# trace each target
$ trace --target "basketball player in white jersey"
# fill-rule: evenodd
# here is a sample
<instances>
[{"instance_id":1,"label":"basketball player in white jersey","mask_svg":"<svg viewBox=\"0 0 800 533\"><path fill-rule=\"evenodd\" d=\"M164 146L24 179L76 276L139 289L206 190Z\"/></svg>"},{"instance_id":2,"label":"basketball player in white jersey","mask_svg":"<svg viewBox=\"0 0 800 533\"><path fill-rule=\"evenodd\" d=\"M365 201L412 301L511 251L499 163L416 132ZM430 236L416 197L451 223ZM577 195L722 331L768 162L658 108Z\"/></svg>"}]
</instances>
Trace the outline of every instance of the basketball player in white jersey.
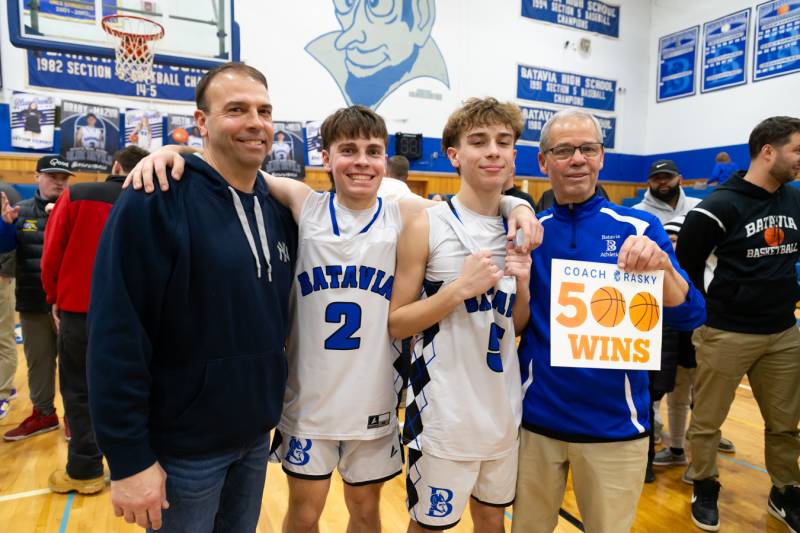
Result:
<instances>
[{"instance_id":1,"label":"basketball player in white jersey","mask_svg":"<svg viewBox=\"0 0 800 533\"><path fill-rule=\"evenodd\" d=\"M276 134L272 149L271 155L274 160L287 160L292 159L292 145L286 141L286 136L284 132L278 131Z\"/></svg>"},{"instance_id":2,"label":"basketball player in white jersey","mask_svg":"<svg viewBox=\"0 0 800 533\"><path fill-rule=\"evenodd\" d=\"M152 132L147 117L142 116L132 133L131 138L131 142L141 148L149 151L152 138Z\"/></svg>"},{"instance_id":3,"label":"basketball player in white jersey","mask_svg":"<svg viewBox=\"0 0 800 533\"><path fill-rule=\"evenodd\" d=\"M409 448L407 483L410 532L455 527L469 501L475 532L503 532L504 507L514 502L522 390L514 333L523 329L529 318L529 284L531 261L529 253L518 253L506 242L506 229L499 210L504 182L514 172L515 144L522 131L522 117L517 105L500 103L493 98L472 99L449 117L442 139L443 149L461 177L461 189L451 201L438 203L419 215L404 228L397 248L397 266L389 319L390 335L400 338L422 333L412 354L403 437Z\"/></svg>"},{"instance_id":4,"label":"basketball player in white jersey","mask_svg":"<svg viewBox=\"0 0 800 533\"><path fill-rule=\"evenodd\" d=\"M273 444L274 457L280 460L288 477L290 500L283 530L288 533L315 531L329 491L331 474L337 467L345 483L344 494L350 517L348 532L380 531L379 502L382 483L402 472L402 453L396 417L397 396L403 381L396 368L403 364L386 328L394 273L396 243L404 222L435 203L417 197L399 202L385 201L376 194L386 167L387 130L382 118L366 107L354 106L334 112L322 125L323 163L335 182L335 192L315 193L304 183L289 179L266 177L272 195L291 209L300 231L288 346L289 373L283 413ZM514 210L530 239L539 226L523 202L506 203L503 210ZM164 164L174 163L173 178L180 161L165 159Z\"/></svg>"},{"instance_id":5,"label":"basketball player in white jersey","mask_svg":"<svg viewBox=\"0 0 800 533\"><path fill-rule=\"evenodd\" d=\"M86 119L86 125L77 127L75 145L79 147L91 149L99 149L104 147L104 129L100 127L97 127L97 119L95 115L89 112Z\"/></svg>"}]
</instances>

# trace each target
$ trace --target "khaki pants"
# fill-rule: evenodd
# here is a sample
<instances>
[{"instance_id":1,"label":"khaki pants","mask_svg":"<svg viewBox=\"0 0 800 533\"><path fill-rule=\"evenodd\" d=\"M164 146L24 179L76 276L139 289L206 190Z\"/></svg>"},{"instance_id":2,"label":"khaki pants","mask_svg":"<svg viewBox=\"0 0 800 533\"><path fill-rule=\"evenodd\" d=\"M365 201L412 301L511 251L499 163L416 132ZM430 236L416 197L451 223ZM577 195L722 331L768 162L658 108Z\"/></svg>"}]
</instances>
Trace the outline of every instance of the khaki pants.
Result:
<instances>
[{"instance_id":1,"label":"khaki pants","mask_svg":"<svg viewBox=\"0 0 800 533\"><path fill-rule=\"evenodd\" d=\"M742 377L746 374L765 423L765 462L773 484L778 487L800 484L798 423L800 419L800 330L794 326L782 332L774 334L748 334L729 332L704 326L695 331L693 338L697 353L697 365L694 384L694 406L687 436L692 454L692 464L688 475L694 480L718 477L716 461L721 426L727 415Z\"/></svg>"},{"instance_id":2,"label":"khaki pants","mask_svg":"<svg viewBox=\"0 0 800 533\"><path fill-rule=\"evenodd\" d=\"M644 438L628 441L601 443L571 443L553 439L522 429L520 444L519 469L512 524L512 533L550 533L555 529L566 486L568 470L572 468L574 490L586 533L626 533L630 531L643 485L647 460L648 439Z\"/></svg>"},{"instance_id":3,"label":"khaki pants","mask_svg":"<svg viewBox=\"0 0 800 533\"><path fill-rule=\"evenodd\" d=\"M15 325L15 279L0 275L0 400L8 397L13 387L17 366L18 357L16 344Z\"/></svg>"}]
</instances>

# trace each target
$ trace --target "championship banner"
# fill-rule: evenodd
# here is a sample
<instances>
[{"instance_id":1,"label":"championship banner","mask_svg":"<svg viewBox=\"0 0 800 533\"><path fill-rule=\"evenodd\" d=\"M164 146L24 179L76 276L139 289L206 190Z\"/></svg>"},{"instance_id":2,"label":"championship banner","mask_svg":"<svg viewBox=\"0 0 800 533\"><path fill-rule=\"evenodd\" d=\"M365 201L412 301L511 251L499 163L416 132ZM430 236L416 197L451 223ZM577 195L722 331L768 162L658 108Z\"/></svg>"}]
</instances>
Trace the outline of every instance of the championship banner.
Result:
<instances>
[{"instance_id":1,"label":"championship banner","mask_svg":"<svg viewBox=\"0 0 800 533\"><path fill-rule=\"evenodd\" d=\"M615 81L524 65L518 65L517 97L521 99L569 106L589 108L608 111L613 111L615 106L616 85Z\"/></svg>"},{"instance_id":2,"label":"championship banner","mask_svg":"<svg viewBox=\"0 0 800 533\"><path fill-rule=\"evenodd\" d=\"M695 94L696 59L699 33L699 25L691 28L662 37L659 41L659 53L657 95L657 102L662 102Z\"/></svg>"},{"instance_id":3,"label":"championship banner","mask_svg":"<svg viewBox=\"0 0 800 533\"><path fill-rule=\"evenodd\" d=\"M35 1L38 6L39 15L55 18L68 19L85 22L92 25L95 21L95 2L79 2L67 0L24 0L24 10L26 15L30 17L30 12L31 4Z\"/></svg>"},{"instance_id":4,"label":"championship banner","mask_svg":"<svg viewBox=\"0 0 800 533\"><path fill-rule=\"evenodd\" d=\"M753 81L759 81L800 71L800 0L775 0L761 4L757 8L757 17L755 29L754 60Z\"/></svg>"},{"instance_id":5,"label":"championship banner","mask_svg":"<svg viewBox=\"0 0 800 533\"><path fill-rule=\"evenodd\" d=\"M12 97L10 105L11 121L11 147L41 150L52 150L54 139L55 99L51 96L38 95L19 92L15 92Z\"/></svg>"},{"instance_id":6,"label":"championship banner","mask_svg":"<svg viewBox=\"0 0 800 533\"><path fill-rule=\"evenodd\" d=\"M297 179L305 179L304 164L305 144L303 136L303 124L299 122L274 122L275 133L271 152L265 160L262 166L265 171L275 176Z\"/></svg>"},{"instance_id":7,"label":"championship banner","mask_svg":"<svg viewBox=\"0 0 800 533\"><path fill-rule=\"evenodd\" d=\"M113 161L113 155L119 148L119 130L120 114L117 108L94 105L70 101L61 101L61 153L71 164L72 170L94 172L110 172Z\"/></svg>"},{"instance_id":8,"label":"championship banner","mask_svg":"<svg viewBox=\"0 0 800 533\"><path fill-rule=\"evenodd\" d=\"M194 101L195 87L207 70L201 69L168 65L153 63L153 77L151 83L131 83L118 79L115 74L115 60L111 58L49 51L28 50L28 83L32 86L109 94L157 99L185 101Z\"/></svg>"},{"instance_id":9,"label":"championship banner","mask_svg":"<svg viewBox=\"0 0 800 533\"><path fill-rule=\"evenodd\" d=\"M597 0L521 0L521 13L523 17L599 34L615 38L619 38L620 7Z\"/></svg>"},{"instance_id":10,"label":"championship banner","mask_svg":"<svg viewBox=\"0 0 800 533\"><path fill-rule=\"evenodd\" d=\"M322 121L307 121L305 126L306 132L306 145L308 162L309 166L323 166L322 151L322 142L321 129Z\"/></svg>"},{"instance_id":11,"label":"championship banner","mask_svg":"<svg viewBox=\"0 0 800 533\"><path fill-rule=\"evenodd\" d=\"M747 69L747 49L749 26L750 8L706 23L703 27L703 59L701 93L739 85L746 83Z\"/></svg>"},{"instance_id":12,"label":"championship banner","mask_svg":"<svg viewBox=\"0 0 800 533\"><path fill-rule=\"evenodd\" d=\"M202 149L203 145L202 137L200 132L196 125L194 116L185 115L168 115L168 122L166 144L177 144Z\"/></svg>"},{"instance_id":13,"label":"championship banner","mask_svg":"<svg viewBox=\"0 0 800 533\"><path fill-rule=\"evenodd\" d=\"M621 270L614 264L553 259L551 279L551 365L561 367L646 370L659 370L661 365L662 323L663 309L663 271L640 273L629 273Z\"/></svg>"},{"instance_id":14,"label":"championship banner","mask_svg":"<svg viewBox=\"0 0 800 533\"><path fill-rule=\"evenodd\" d=\"M525 141L538 143L540 141L541 131L546 123L558 110L544 108L523 106L519 105L524 119L524 125L520 140ZM608 149L614 149L615 139L616 121L616 117L606 117L595 115L601 127L604 147Z\"/></svg>"},{"instance_id":15,"label":"championship banner","mask_svg":"<svg viewBox=\"0 0 800 533\"><path fill-rule=\"evenodd\" d=\"M124 134L125 146L135 145L149 152L155 151L163 145L163 125L161 112L156 110L134 109L127 109L125 115L125 130Z\"/></svg>"}]
</instances>

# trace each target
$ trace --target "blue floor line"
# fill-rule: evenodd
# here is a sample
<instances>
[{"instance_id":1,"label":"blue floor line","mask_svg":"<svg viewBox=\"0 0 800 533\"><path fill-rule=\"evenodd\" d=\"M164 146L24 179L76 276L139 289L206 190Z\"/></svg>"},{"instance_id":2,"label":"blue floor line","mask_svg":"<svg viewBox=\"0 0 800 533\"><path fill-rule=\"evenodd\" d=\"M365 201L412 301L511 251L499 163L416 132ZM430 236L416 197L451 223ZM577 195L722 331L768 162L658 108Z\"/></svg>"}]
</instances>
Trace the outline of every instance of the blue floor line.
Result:
<instances>
[{"instance_id":1,"label":"blue floor line","mask_svg":"<svg viewBox=\"0 0 800 533\"><path fill-rule=\"evenodd\" d=\"M505 511L505 515L511 522L513 519L513 518L512 514L507 511Z\"/></svg>"},{"instance_id":2,"label":"blue floor line","mask_svg":"<svg viewBox=\"0 0 800 533\"><path fill-rule=\"evenodd\" d=\"M60 527L57 533L65 533L67 528L70 513L75 494L74 493L70 493L67 498L63 515L62 516Z\"/></svg>"},{"instance_id":3,"label":"blue floor line","mask_svg":"<svg viewBox=\"0 0 800 533\"><path fill-rule=\"evenodd\" d=\"M743 460L723 454L718 454L718 457L731 461L741 466L763 473L768 474L767 470L758 466L753 465Z\"/></svg>"}]
</instances>

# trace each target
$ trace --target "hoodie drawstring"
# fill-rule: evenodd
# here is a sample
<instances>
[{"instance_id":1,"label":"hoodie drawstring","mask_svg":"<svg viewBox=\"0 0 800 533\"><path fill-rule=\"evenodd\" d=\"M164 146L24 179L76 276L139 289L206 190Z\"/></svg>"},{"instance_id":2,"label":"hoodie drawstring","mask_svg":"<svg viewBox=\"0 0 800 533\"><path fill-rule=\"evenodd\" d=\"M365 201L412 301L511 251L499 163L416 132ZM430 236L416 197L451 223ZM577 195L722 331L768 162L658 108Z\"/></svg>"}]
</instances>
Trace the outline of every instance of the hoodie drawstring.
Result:
<instances>
[{"instance_id":1,"label":"hoodie drawstring","mask_svg":"<svg viewBox=\"0 0 800 533\"><path fill-rule=\"evenodd\" d=\"M236 212L256 263L257 273L257 277L261 279L261 266L254 240L241 200L238 194L232 187L228 186L232 196ZM257 197L254 202L256 223L262 248L264 253L268 271L268 278L271 283L272 280L271 275L272 271L268 241L266 237L262 213Z\"/></svg>"}]
</instances>

